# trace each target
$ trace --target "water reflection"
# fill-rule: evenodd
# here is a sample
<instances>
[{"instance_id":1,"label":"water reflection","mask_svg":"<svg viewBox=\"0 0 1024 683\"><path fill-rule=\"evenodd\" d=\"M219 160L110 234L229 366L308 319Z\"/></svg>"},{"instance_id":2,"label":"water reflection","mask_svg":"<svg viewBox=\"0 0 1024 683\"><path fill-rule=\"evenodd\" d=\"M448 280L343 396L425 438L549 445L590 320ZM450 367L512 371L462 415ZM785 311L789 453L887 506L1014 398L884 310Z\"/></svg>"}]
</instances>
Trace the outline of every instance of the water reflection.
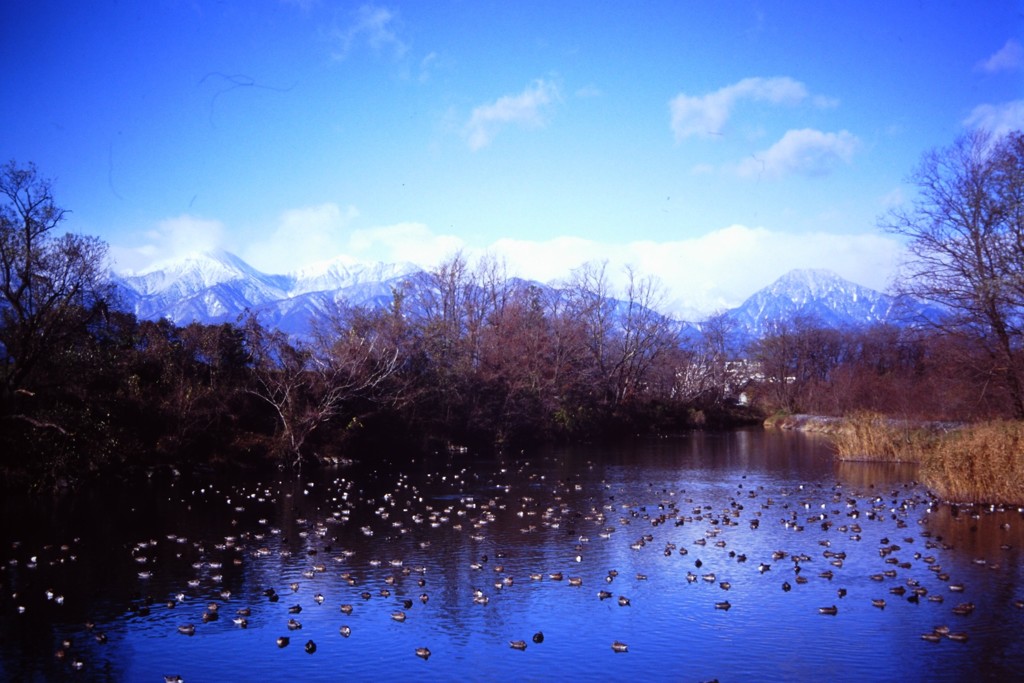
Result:
<instances>
[{"instance_id":1,"label":"water reflection","mask_svg":"<svg viewBox=\"0 0 1024 683\"><path fill-rule=\"evenodd\" d=\"M73 675L84 680L148 680L171 674L195 681L247 676L278 679L549 680L563 679L788 680L1007 679L1022 660L1019 551L1024 520L1018 511L959 509L934 504L906 466L834 462L822 441L806 435L753 430L614 446L562 449L508 458L448 457L378 461L278 483L247 478L147 481L127 490L108 490L55 500L11 499L3 501L0 679L47 680ZM938 625L968 636L966 642L921 639ZM966 615L953 610L964 602L975 605ZM234 622L245 609L245 628ZM194 636L178 632L193 624Z\"/></svg>"}]
</instances>

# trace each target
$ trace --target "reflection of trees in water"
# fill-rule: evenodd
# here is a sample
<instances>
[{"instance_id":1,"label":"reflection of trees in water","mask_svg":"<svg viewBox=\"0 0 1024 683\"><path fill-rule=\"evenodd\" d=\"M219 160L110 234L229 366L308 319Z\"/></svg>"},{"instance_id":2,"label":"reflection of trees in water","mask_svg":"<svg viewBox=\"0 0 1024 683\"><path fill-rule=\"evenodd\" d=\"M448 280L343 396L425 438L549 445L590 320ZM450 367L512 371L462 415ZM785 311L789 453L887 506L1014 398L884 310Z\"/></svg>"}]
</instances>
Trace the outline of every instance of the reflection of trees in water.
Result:
<instances>
[{"instance_id":1,"label":"reflection of trees in water","mask_svg":"<svg viewBox=\"0 0 1024 683\"><path fill-rule=\"evenodd\" d=\"M862 487L872 487L889 486L913 481L917 478L919 466L913 463L903 463L835 460L835 473L837 480L847 486Z\"/></svg>"},{"instance_id":2,"label":"reflection of trees in water","mask_svg":"<svg viewBox=\"0 0 1024 683\"><path fill-rule=\"evenodd\" d=\"M924 519L923 527L930 532L933 538L953 547L958 556L968 561L983 560L990 566L998 564L1001 570L1020 571L1021 550L1024 546L1024 514L1016 508L994 509L989 506L971 506L942 504L937 506Z\"/></svg>"}]
</instances>

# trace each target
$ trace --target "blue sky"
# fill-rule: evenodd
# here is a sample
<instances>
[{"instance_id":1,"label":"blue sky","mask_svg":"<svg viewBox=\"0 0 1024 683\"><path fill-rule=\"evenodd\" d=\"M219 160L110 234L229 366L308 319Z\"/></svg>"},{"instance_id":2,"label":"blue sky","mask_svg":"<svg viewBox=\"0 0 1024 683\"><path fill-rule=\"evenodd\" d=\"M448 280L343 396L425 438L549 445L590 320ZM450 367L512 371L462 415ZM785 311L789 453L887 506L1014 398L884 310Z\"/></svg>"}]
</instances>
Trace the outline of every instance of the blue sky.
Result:
<instances>
[{"instance_id":1,"label":"blue sky","mask_svg":"<svg viewBox=\"0 0 1024 683\"><path fill-rule=\"evenodd\" d=\"M913 195L904 180L923 153L978 125L1000 131L1024 127L1024 4L1020 2L482 2L459 1L358 3L323 0L65 2L7 3L0 12L0 157L35 164L54 181L58 202L71 210L66 228L106 239L119 269L139 270L197 249L227 248L268 272L286 272L324 259L412 261L431 267L460 248L470 257L489 252L502 256L512 274L552 281L584 262L607 260L615 277L627 265L664 283L667 309L694 315L733 305L793 267L825 267L865 285L884 289L898 260L900 244L876 228L877 216Z\"/></svg>"}]
</instances>

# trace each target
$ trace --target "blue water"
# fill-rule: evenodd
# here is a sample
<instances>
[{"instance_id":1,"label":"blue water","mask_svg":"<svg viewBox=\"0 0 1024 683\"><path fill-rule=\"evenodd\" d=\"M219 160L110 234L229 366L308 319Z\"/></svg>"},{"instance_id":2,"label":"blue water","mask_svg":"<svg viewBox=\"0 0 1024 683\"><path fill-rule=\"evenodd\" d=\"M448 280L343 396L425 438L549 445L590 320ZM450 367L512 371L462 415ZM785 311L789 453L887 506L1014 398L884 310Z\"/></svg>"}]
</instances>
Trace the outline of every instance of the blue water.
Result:
<instances>
[{"instance_id":1,"label":"blue water","mask_svg":"<svg viewBox=\"0 0 1024 683\"><path fill-rule=\"evenodd\" d=\"M274 481L247 476L163 479L55 499L6 499L0 529L0 678L7 680L230 680L547 680L800 681L1012 680L1024 669L1024 611L1013 603L1024 598L1020 557L1024 520L1020 512L953 508L933 502L914 480L914 468L834 462L823 440L803 435L754 430L612 446L549 450L503 458L439 455L406 463L401 454L381 454L358 465ZM967 635L966 642L921 639L939 625ZM239 608L248 608L247 629L233 623ZM217 604L217 620L202 621L211 601ZM954 614L956 604L975 603L968 615ZM907 600L915 586L928 591L914 603ZM192 637L177 632L185 623L196 626Z\"/></svg>"}]
</instances>

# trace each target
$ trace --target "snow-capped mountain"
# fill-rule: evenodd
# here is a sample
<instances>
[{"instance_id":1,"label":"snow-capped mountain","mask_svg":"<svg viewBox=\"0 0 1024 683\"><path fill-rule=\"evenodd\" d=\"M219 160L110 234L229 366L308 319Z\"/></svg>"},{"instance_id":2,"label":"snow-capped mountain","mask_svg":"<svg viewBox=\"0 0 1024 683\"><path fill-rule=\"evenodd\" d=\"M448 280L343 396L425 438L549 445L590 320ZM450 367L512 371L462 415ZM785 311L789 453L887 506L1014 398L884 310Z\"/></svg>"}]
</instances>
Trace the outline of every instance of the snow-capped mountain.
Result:
<instances>
[{"instance_id":1,"label":"snow-capped mountain","mask_svg":"<svg viewBox=\"0 0 1024 683\"><path fill-rule=\"evenodd\" d=\"M207 323L233 322L247 310L258 313L263 322L292 334L305 334L309 332L312 319L334 303L342 300L359 305L378 305L390 299L393 285L421 270L413 264L357 264L341 258L321 263L289 274L277 275L262 273L228 251L215 251L191 255L179 261L157 265L140 273L114 276L124 306L142 319L168 318L179 325L197 321Z\"/></svg>"},{"instance_id":2,"label":"snow-capped mountain","mask_svg":"<svg viewBox=\"0 0 1024 683\"><path fill-rule=\"evenodd\" d=\"M733 321L741 337L756 339L768 332L778 323L803 318L817 324L835 328L847 328L881 323L908 324L924 315L929 317L935 313L924 308L919 303L886 294L848 281L831 271L819 269L792 270L767 287L755 293L738 307L727 312L727 317Z\"/></svg>"},{"instance_id":3,"label":"snow-capped mountain","mask_svg":"<svg viewBox=\"0 0 1024 683\"><path fill-rule=\"evenodd\" d=\"M247 310L257 313L263 323L291 334L307 335L313 322L340 301L373 307L389 303L394 289L423 270L411 263L363 265L341 256L285 275L264 274L229 252L216 251L192 255L182 260L153 267L142 273L113 276L121 291L122 305L143 319L168 318L177 324L234 322ZM854 327L882 322L903 323L915 316L934 314L916 304L852 283L827 270L793 270L746 300L742 305L724 314L733 324L736 342L741 345L770 331L775 323L802 317L830 327ZM699 328L680 322L682 332L692 337Z\"/></svg>"}]
</instances>

